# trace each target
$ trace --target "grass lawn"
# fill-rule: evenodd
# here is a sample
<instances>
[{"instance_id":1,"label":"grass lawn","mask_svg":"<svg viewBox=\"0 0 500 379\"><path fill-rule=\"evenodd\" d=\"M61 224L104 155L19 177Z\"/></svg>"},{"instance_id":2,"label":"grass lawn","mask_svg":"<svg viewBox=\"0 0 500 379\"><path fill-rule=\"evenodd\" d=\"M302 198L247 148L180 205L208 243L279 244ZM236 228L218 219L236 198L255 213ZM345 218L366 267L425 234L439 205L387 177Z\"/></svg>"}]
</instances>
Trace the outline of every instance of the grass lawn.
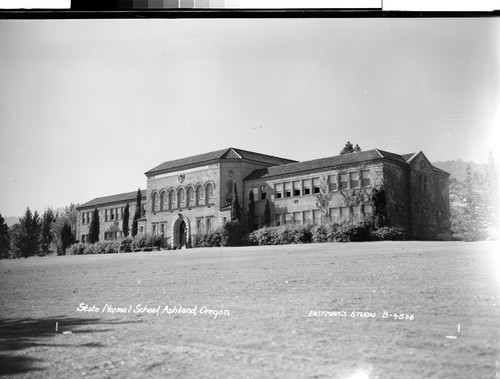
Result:
<instances>
[{"instance_id":1,"label":"grass lawn","mask_svg":"<svg viewBox=\"0 0 500 379\"><path fill-rule=\"evenodd\" d=\"M0 376L72 378L78 377L273 378L317 378L362 379L371 378L493 378L500 373L500 250L494 243L408 242L362 243L293 245L289 246L198 249L91 256L50 257L0 261ZM167 313L181 307L194 313Z\"/></svg>"}]
</instances>

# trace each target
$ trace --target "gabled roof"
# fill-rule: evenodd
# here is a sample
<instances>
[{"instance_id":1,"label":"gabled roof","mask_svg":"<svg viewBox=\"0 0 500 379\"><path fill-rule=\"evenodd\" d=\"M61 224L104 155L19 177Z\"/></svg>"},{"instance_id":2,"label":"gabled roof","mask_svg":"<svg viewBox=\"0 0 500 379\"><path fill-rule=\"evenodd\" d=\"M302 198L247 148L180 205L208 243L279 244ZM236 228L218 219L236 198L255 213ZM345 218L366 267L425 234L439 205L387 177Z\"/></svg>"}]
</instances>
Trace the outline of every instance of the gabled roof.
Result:
<instances>
[{"instance_id":1,"label":"gabled roof","mask_svg":"<svg viewBox=\"0 0 500 379\"><path fill-rule=\"evenodd\" d=\"M96 198L92 200L77 207L77 211L83 208L94 207L110 203L121 202L133 201L135 202L137 194L137 190L132 192L129 192L120 194ZM141 194L142 198L146 198L146 191L141 189Z\"/></svg>"},{"instance_id":2,"label":"gabled roof","mask_svg":"<svg viewBox=\"0 0 500 379\"><path fill-rule=\"evenodd\" d=\"M417 153L403 154L402 157L409 163L417 156L422 153L427 160L427 158L423 152L421 151ZM431 164L431 167L432 165L434 171L438 173L450 176L451 175L447 172Z\"/></svg>"},{"instance_id":3,"label":"gabled roof","mask_svg":"<svg viewBox=\"0 0 500 379\"><path fill-rule=\"evenodd\" d=\"M180 169L191 166L205 164L208 162L223 159L242 159L260 162L271 165L280 165L297 161L292 160L244 150L230 147L228 148L211 152L197 155L175 160L165 162L144 173L147 176L161 172L165 172L176 169Z\"/></svg>"},{"instance_id":4,"label":"gabled roof","mask_svg":"<svg viewBox=\"0 0 500 379\"><path fill-rule=\"evenodd\" d=\"M351 165L362 163L362 162L383 159L391 160L399 163L406 164L406 161L399 155L381 150L377 149L345 154L324 158L301 162L287 164L260 169L253 172L243 180L249 180L297 173L340 166Z\"/></svg>"},{"instance_id":5,"label":"gabled roof","mask_svg":"<svg viewBox=\"0 0 500 379\"><path fill-rule=\"evenodd\" d=\"M407 154L403 154L401 155L406 162L410 161L413 157L417 155L419 153L411 153Z\"/></svg>"}]
</instances>

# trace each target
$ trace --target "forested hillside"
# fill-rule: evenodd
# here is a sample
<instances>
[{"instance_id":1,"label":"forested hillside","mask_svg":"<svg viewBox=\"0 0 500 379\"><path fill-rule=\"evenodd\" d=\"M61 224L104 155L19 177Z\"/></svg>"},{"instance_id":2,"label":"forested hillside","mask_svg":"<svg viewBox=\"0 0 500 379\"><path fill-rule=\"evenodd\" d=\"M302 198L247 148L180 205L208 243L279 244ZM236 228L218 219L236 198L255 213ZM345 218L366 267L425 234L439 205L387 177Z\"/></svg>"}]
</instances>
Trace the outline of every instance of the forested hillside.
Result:
<instances>
[{"instance_id":1,"label":"forested hillside","mask_svg":"<svg viewBox=\"0 0 500 379\"><path fill-rule=\"evenodd\" d=\"M498 178L498 168L491 154L487 164L479 164L472 162L465 162L460 159L433 163L433 165L445 171L450 173L450 192L451 230L455 238L462 240L489 240L498 238L498 217L499 213L498 200L499 195Z\"/></svg>"}]
</instances>

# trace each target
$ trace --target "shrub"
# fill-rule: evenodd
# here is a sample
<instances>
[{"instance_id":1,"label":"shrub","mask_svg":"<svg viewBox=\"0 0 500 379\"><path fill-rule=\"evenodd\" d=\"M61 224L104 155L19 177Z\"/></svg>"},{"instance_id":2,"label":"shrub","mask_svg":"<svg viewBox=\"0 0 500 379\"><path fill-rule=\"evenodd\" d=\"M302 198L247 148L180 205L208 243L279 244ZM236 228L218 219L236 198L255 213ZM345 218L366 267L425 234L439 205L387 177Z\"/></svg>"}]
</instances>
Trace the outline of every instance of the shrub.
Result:
<instances>
[{"instance_id":1,"label":"shrub","mask_svg":"<svg viewBox=\"0 0 500 379\"><path fill-rule=\"evenodd\" d=\"M379 240L377 241L388 240L402 240L404 235L404 231L403 228L399 227L383 227L378 229L371 232L371 236L373 240Z\"/></svg>"},{"instance_id":2,"label":"shrub","mask_svg":"<svg viewBox=\"0 0 500 379\"><path fill-rule=\"evenodd\" d=\"M133 239L130 237L126 237L120 242L120 246L119 251L122 252L132 252L133 246L132 248L133 243Z\"/></svg>"},{"instance_id":3,"label":"shrub","mask_svg":"<svg viewBox=\"0 0 500 379\"><path fill-rule=\"evenodd\" d=\"M221 240L220 242L222 246L241 246L242 244L244 232L242 224L238 220L226 222L223 226L221 230Z\"/></svg>"},{"instance_id":4,"label":"shrub","mask_svg":"<svg viewBox=\"0 0 500 379\"><path fill-rule=\"evenodd\" d=\"M120 250L120 243L116 241L105 241L101 242L97 242L93 244L79 242L70 246L66 250L66 255L82 255L101 254L105 254L118 253Z\"/></svg>"},{"instance_id":5,"label":"shrub","mask_svg":"<svg viewBox=\"0 0 500 379\"><path fill-rule=\"evenodd\" d=\"M84 254L84 250L87 244L80 242L73 244L66 248L66 255L82 255Z\"/></svg>"},{"instance_id":6,"label":"shrub","mask_svg":"<svg viewBox=\"0 0 500 379\"><path fill-rule=\"evenodd\" d=\"M252 232L248 235L247 239L251 245L277 245L290 244L307 243L311 242L311 227L302 225L286 225L288 226L270 227L265 227Z\"/></svg>"},{"instance_id":7,"label":"shrub","mask_svg":"<svg viewBox=\"0 0 500 379\"><path fill-rule=\"evenodd\" d=\"M350 221L345 223L339 224L339 226L334 232L335 240L339 242L355 242L370 241L370 232L372 225L368 220L364 220L362 221Z\"/></svg>"},{"instance_id":8,"label":"shrub","mask_svg":"<svg viewBox=\"0 0 500 379\"><path fill-rule=\"evenodd\" d=\"M151 251L154 249L146 250L143 248L161 248L162 242L162 236L158 235L145 234L135 239L131 239L130 250L135 252L140 251Z\"/></svg>"},{"instance_id":9,"label":"shrub","mask_svg":"<svg viewBox=\"0 0 500 379\"><path fill-rule=\"evenodd\" d=\"M222 231L218 229L213 232L208 234L197 234L192 237L192 247L220 247L222 244Z\"/></svg>"}]
</instances>

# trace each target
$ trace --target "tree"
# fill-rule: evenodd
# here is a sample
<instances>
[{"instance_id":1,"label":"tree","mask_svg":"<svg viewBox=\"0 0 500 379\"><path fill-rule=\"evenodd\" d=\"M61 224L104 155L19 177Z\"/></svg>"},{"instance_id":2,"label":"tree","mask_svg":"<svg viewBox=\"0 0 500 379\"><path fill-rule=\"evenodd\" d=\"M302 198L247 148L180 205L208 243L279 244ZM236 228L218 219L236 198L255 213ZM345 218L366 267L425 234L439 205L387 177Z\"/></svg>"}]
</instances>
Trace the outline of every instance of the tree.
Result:
<instances>
[{"instance_id":1,"label":"tree","mask_svg":"<svg viewBox=\"0 0 500 379\"><path fill-rule=\"evenodd\" d=\"M385 189L384 184L373 187L371 192L370 197L372 208L372 216L374 228L377 229L382 227L386 225L387 214L387 210L386 205L387 201Z\"/></svg>"},{"instance_id":2,"label":"tree","mask_svg":"<svg viewBox=\"0 0 500 379\"><path fill-rule=\"evenodd\" d=\"M123 236L126 237L128 236L129 232L129 219L130 217L129 212L130 212L129 208L129 204L128 201L124 210L123 216L122 227Z\"/></svg>"},{"instance_id":3,"label":"tree","mask_svg":"<svg viewBox=\"0 0 500 379\"><path fill-rule=\"evenodd\" d=\"M357 152L361 152L361 149L357 143L355 147L354 148L350 141L347 141L346 145L344 147L341 151L340 154L345 154Z\"/></svg>"},{"instance_id":4,"label":"tree","mask_svg":"<svg viewBox=\"0 0 500 379\"><path fill-rule=\"evenodd\" d=\"M474 241L486 238L487 222L487 200L483 189L483 185L480 186L477 184L485 182L478 172L473 172L469 164L466 169L466 175L464 185L463 194L462 209L456 210L452 213L452 228L455 237L467 241Z\"/></svg>"},{"instance_id":5,"label":"tree","mask_svg":"<svg viewBox=\"0 0 500 379\"><path fill-rule=\"evenodd\" d=\"M0 259L4 259L9 257L10 243L10 238L8 225L6 224L5 220L1 214L0 215Z\"/></svg>"},{"instance_id":6,"label":"tree","mask_svg":"<svg viewBox=\"0 0 500 379\"><path fill-rule=\"evenodd\" d=\"M88 239L89 237L89 242L93 244L99 241L99 237L100 229L99 231L100 226L99 213L97 208L95 208L93 212L92 219L89 228L89 232Z\"/></svg>"},{"instance_id":7,"label":"tree","mask_svg":"<svg viewBox=\"0 0 500 379\"><path fill-rule=\"evenodd\" d=\"M136 206L132 227L132 236L134 237L137 235L138 231L138 221L141 217L142 213L141 209L142 207L142 196L140 188L139 188L137 193L136 200Z\"/></svg>"},{"instance_id":8,"label":"tree","mask_svg":"<svg viewBox=\"0 0 500 379\"><path fill-rule=\"evenodd\" d=\"M26 210L25 215L19 220L21 227L20 234L16 241L17 247L21 256L26 258L33 255L40 255L41 235L41 223L37 210L33 214L28 206Z\"/></svg>"},{"instance_id":9,"label":"tree","mask_svg":"<svg viewBox=\"0 0 500 379\"><path fill-rule=\"evenodd\" d=\"M52 244L53 245L52 250L57 251L57 255L65 255L65 248L62 247L67 243L68 240L75 242L77 218L78 216L77 205L71 203L70 205L65 207L64 211L56 214L56 219L52 227L52 232L54 236ZM63 229L67 223L68 224L72 235L71 239L68 234L63 238Z\"/></svg>"},{"instance_id":10,"label":"tree","mask_svg":"<svg viewBox=\"0 0 500 379\"><path fill-rule=\"evenodd\" d=\"M72 234L72 229L70 223L66 222L65 222L62 228L61 233L61 246L62 254L66 253L67 246L68 247L74 243L75 243L75 237L73 233Z\"/></svg>"},{"instance_id":11,"label":"tree","mask_svg":"<svg viewBox=\"0 0 500 379\"><path fill-rule=\"evenodd\" d=\"M499 218L500 214L499 201L499 185L498 180L499 172L492 153L490 150L488 158L488 163L486 167L486 174L485 176L486 182L484 187L485 193L484 199L486 200L486 216L487 228L486 233L488 239L494 240L498 239L498 234L500 227Z\"/></svg>"},{"instance_id":12,"label":"tree","mask_svg":"<svg viewBox=\"0 0 500 379\"><path fill-rule=\"evenodd\" d=\"M254 194L252 190L249 193L248 209L247 218L248 232L250 233L255 230L255 207Z\"/></svg>"},{"instance_id":13,"label":"tree","mask_svg":"<svg viewBox=\"0 0 500 379\"><path fill-rule=\"evenodd\" d=\"M50 251L50 248L54 239L54 232L53 228L56 221L56 216L51 208L47 208L44 212L42 217L41 236L41 251L42 255L48 255Z\"/></svg>"},{"instance_id":14,"label":"tree","mask_svg":"<svg viewBox=\"0 0 500 379\"><path fill-rule=\"evenodd\" d=\"M328 220L329 210L329 203L332 199L333 193L331 193L329 189L329 185L327 177L324 174L320 179L319 188L319 192L315 196L315 203L321 213L321 222L325 224Z\"/></svg>"},{"instance_id":15,"label":"tree","mask_svg":"<svg viewBox=\"0 0 500 379\"><path fill-rule=\"evenodd\" d=\"M20 240L22 233L22 228L20 223L16 223L9 228L10 248L9 254L9 258L20 258L21 256L20 249L19 251L18 245L19 245L18 241Z\"/></svg>"},{"instance_id":16,"label":"tree","mask_svg":"<svg viewBox=\"0 0 500 379\"><path fill-rule=\"evenodd\" d=\"M235 180L233 183L232 199L231 204L231 220L233 221L237 221L241 222L241 208L239 204L237 192L237 186Z\"/></svg>"},{"instance_id":17,"label":"tree","mask_svg":"<svg viewBox=\"0 0 500 379\"><path fill-rule=\"evenodd\" d=\"M270 208L269 199L266 198L264 212L264 226L268 227L271 223L270 221L271 217L270 212Z\"/></svg>"}]
</instances>

